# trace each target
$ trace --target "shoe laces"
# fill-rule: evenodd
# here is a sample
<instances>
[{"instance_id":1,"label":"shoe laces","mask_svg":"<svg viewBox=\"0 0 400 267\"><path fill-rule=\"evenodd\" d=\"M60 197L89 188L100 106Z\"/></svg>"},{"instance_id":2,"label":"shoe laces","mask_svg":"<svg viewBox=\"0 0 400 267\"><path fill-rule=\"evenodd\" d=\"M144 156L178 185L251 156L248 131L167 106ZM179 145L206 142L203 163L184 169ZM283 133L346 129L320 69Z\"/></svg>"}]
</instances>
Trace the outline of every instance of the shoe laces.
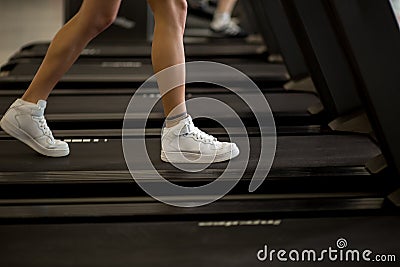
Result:
<instances>
[{"instance_id":1,"label":"shoe laces","mask_svg":"<svg viewBox=\"0 0 400 267\"><path fill-rule=\"evenodd\" d=\"M42 129L45 136L49 137L51 142L54 143L55 141L54 137L51 130L50 129L47 124L47 122L44 116L39 116L41 117L34 117L39 124L39 128Z\"/></svg>"},{"instance_id":2,"label":"shoe laces","mask_svg":"<svg viewBox=\"0 0 400 267\"><path fill-rule=\"evenodd\" d=\"M192 131L185 134L187 136L191 136L195 138L197 140L207 143L216 143L218 139L204 132L198 128L192 125L191 126L189 122L185 125L189 128L187 129L192 129Z\"/></svg>"},{"instance_id":3,"label":"shoe laces","mask_svg":"<svg viewBox=\"0 0 400 267\"><path fill-rule=\"evenodd\" d=\"M241 30L240 26L235 23L235 22L231 20L226 26L224 30L225 33L231 35L238 35L241 31Z\"/></svg>"}]
</instances>

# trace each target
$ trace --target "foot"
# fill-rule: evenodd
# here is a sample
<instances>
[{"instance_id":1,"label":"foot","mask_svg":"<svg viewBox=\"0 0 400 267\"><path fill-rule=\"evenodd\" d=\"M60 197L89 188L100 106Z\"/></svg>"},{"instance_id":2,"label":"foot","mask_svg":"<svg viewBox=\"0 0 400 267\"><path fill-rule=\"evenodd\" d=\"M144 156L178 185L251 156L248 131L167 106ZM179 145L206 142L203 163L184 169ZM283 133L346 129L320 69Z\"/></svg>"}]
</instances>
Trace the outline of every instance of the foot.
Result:
<instances>
[{"instance_id":1,"label":"foot","mask_svg":"<svg viewBox=\"0 0 400 267\"><path fill-rule=\"evenodd\" d=\"M221 24L222 23L217 23L215 22L211 23L210 27L213 32L223 35L224 37L233 38L245 38L248 36L247 32L242 29L239 25L232 20L229 20L228 22Z\"/></svg>"},{"instance_id":2,"label":"foot","mask_svg":"<svg viewBox=\"0 0 400 267\"><path fill-rule=\"evenodd\" d=\"M212 136L205 133L196 127L194 125L190 116L183 120L173 127L163 129L162 138L162 146L161 157L162 161L172 163L189 163L208 164L227 161L239 156L239 149L235 143L220 142Z\"/></svg>"},{"instance_id":3,"label":"foot","mask_svg":"<svg viewBox=\"0 0 400 267\"><path fill-rule=\"evenodd\" d=\"M46 106L46 101L40 101L36 104L31 103L18 99L13 103L0 122L0 127L8 134L24 143L42 155L50 157L63 157L69 155L69 148L67 143L59 140L55 140L51 131L47 125L46 119L44 117L44 113Z\"/></svg>"}]
</instances>

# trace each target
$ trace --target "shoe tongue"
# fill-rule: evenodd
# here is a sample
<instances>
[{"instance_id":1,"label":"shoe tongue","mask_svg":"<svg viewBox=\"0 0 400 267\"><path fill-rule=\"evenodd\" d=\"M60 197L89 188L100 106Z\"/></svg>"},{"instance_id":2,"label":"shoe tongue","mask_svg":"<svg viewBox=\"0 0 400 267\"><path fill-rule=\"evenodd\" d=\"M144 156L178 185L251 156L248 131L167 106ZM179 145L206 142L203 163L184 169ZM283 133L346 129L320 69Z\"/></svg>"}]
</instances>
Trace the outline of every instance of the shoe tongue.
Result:
<instances>
[{"instance_id":1,"label":"shoe tongue","mask_svg":"<svg viewBox=\"0 0 400 267\"><path fill-rule=\"evenodd\" d=\"M43 100L39 100L37 104L41 109L45 109L47 105L47 102Z\"/></svg>"},{"instance_id":2,"label":"shoe tongue","mask_svg":"<svg viewBox=\"0 0 400 267\"><path fill-rule=\"evenodd\" d=\"M47 102L43 100L39 100L37 104L37 108L34 108L32 112L34 116L40 117L44 115L44 112L47 105Z\"/></svg>"},{"instance_id":3,"label":"shoe tongue","mask_svg":"<svg viewBox=\"0 0 400 267\"><path fill-rule=\"evenodd\" d=\"M179 135L183 135L192 133L194 130L194 125L191 117L189 116L181 122L180 125Z\"/></svg>"}]
</instances>

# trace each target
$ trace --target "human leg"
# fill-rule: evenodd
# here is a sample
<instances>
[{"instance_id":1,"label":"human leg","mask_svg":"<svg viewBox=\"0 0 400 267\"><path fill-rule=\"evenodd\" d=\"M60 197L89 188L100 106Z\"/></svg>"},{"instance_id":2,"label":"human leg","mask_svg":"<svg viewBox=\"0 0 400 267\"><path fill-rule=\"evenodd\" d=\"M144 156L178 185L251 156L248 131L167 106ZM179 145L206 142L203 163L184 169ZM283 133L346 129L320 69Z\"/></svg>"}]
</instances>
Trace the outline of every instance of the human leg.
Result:
<instances>
[{"instance_id":1,"label":"human leg","mask_svg":"<svg viewBox=\"0 0 400 267\"><path fill-rule=\"evenodd\" d=\"M121 0L85 0L80 10L56 35L50 46L43 62L24 96L13 103L0 122L0 126L7 133L23 142L39 153L46 156L53 157L62 157L69 155L69 147L67 143L55 139L47 124L44 114L47 103L46 101L53 88L78 57L86 45L97 35L109 26L113 21L116 16Z\"/></svg>"},{"instance_id":2,"label":"human leg","mask_svg":"<svg viewBox=\"0 0 400 267\"><path fill-rule=\"evenodd\" d=\"M148 0L154 15L155 21L155 28L152 49L152 59L154 71L158 73L163 70L170 67L179 65L182 67L175 67L175 79L179 79L183 84L185 79L185 74L184 70L185 56L183 37L185 28L187 11L187 4L186 0ZM172 120L178 120L182 117L186 117L185 94L185 85L179 86L167 92L168 82L159 80L159 85L162 96L162 100L167 121ZM165 77L169 79L172 77Z\"/></svg>"},{"instance_id":3,"label":"human leg","mask_svg":"<svg viewBox=\"0 0 400 267\"><path fill-rule=\"evenodd\" d=\"M167 126L163 129L161 159L164 161L172 163L209 163L225 161L238 156L239 150L235 144L229 143L222 143L212 136L207 134L195 127L190 116L187 115L185 101L185 85L179 86L167 92L170 89L168 85L175 83L184 84L185 80L185 69L183 63L185 63L185 56L183 43L183 39L186 16L187 0L148 0L155 16L155 30L153 44L153 51L152 55L154 71L159 74L157 76L163 103L165 114L167 118ZM166 73L161 72L171 66L175 66ZM175 82L170 80L175 78Z\"/></svg>"},{"instance_id":4,"label":"human leg","mask_svg":"<svg viewBox=\"0 0 400 267\"><path fill-rule=\"evenodd\" d=\"M40 100L46 100L55 86L65 73L69 69L79 56L82 51L90 41L109 26L113 22L117 15L121 0L85 0L82 5L78 13L66 24L59 31L54 38L40 67L32 82L22 99L29 102L36 103Z\"/></svg>"},{"instance_id":5,"label":"human leg","mask_svg":"<svg viewBox=\"0 0 400 267\"><path fill-rule=\"evenodd\" d=\"M238 37L242 38L247 36L247 33L236 23L232 19L232 15L234 8L237 4L237 0L219 0L217 8L215 12L213 20L210 25L211 29L215 32L225 35L227 37Z\"/></svg>"}]
</instances>

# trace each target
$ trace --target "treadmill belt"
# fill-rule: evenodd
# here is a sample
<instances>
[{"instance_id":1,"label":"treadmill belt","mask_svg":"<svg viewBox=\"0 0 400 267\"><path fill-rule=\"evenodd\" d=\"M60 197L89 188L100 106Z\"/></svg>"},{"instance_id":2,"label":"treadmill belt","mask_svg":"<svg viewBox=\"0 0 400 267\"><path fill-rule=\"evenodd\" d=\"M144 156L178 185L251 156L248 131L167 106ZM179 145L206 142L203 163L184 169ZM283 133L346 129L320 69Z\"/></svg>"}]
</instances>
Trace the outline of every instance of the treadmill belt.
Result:
<instances>
[{"instance_id":1,"label":"treadmill belt","mask_svg":"<svg viewBox=\"0 0 400 267\"><path fill-rule=\"evenodd\" d=\"M194 57L192 58L200 57L204 58L217 57L246 57L258 55L265 50L265 45L256 43L252 44L239 41L239 42L228 40L223 41L219 40L213 42L209 42L210 39L206 38L193 38L196 41L206 41L202 43L191 43L185 45L185 53L188 58ZM117 44L111 46L97 45L93 46L89 45L82 53L81 58L87 58L100 57L104 58L119 57L151 57L151 44L144 44L122 45ZM49 43L36 43L25 47L11 58L13 59L26 58L43 58L48 49ZM191 38L185 38L189 42Z\"/></svg>"},{"instance_id":2,"label":"treadmill belt","mask_svg":"<svg viewBox=\"0 0 400 267\"><path fill-rule=\"evenodd\" d=\"M312 218L291 218L279 220L270 220L271 218L227 220L220 215L217 221L128 222L70 223L4 225L0 226L0 258L3 266L48 267L61 266L112 267L139 266L143 267L174 266L233 266L310 266L310 261L282 263L275 257L273 262L259 262L256 253L267 245L269 250L278 249L302 251L306 249L312 249L319 252L330 247L336 249L336 242L341 238L345 238L350 249L356 249L361 252L367 249L372 251L371 259L377 254L394 255L399 259L398 240L400 233L400 216L375 216ZM339 262L350 266L367 266L365 261ZM326 255L325 260L318 263L323 266L336 266L337 261L333 264ZM248 224L228 227L223 225L234 221ZM397 262L384 262L384 266L398 266ZM257 222L265 222L265 225L248 225Z\"/></svg>"},{"instance_id":3,"label":"treadmill belt","mask_svg":"<svg viewBox=\"0 0 400 267\"><path fill-rule=\"evenodd\" d=\"M106 172L115 171L126 171L127 169L122 150L122 143L120 139L112 139L108 140L102 139L94 141L89 139L87 143L82 139L75 139L79 141L71 143L71 155L66 158L50 159L38 155L20 142L12 140L0 140L0 157L2 161L0 168L0 173L13 172L24 172L31 173L38 172L49 173L53 172L86 171ZM273 165L272 172L279 170L288 170L292 168L348 167L363 167L367 160L379 154L381 150L366 137L354 135L327 135L325 136L284 136L278 137L278 143L275 161ZM178 173L183 175L186 174L177 170L171 165L160 161L160 138L147 138L147 149L151 160L158 171L173 171L174 176ZM260 146L260 138L250 137L250 144L254 150L248 161L243 154L234 160L248 162L248 170L254 170L258 161L257 150ZM224 170L227 163L217 163L210 166L210 170ZM0 175L0 183L9 178ZM206 170L197 174L211 174ZM138 155L138 160L143 160L142 156ZM71 175L68 179L76 179ZM43 177L48 181L49 177Z\"/></svg>"},{"instance_id":4,"label":"treadmill belt","mask_svg":"<svg viewBox=\"0 0 400 267\"><path fill-rule=\"evenodd\" d=\"M153 75L153 70L151 64L143 64L139 62L101 62L103 63L91 64L74 64L61 80L64 81L77 81L77 82L90 80L94 82L97 81L114 81L118 82L120 80L138 82L143 82ZM16 81L25 80L31 80L41 64L37 63L21 63L16 65L11 74L11 78L15 78Z\"/></svg>"},{"instance_id":5,"label":"treadmill belt","mask_svg":"<svg viewBox=\"0 0 400 267\"><path fill-rule=\"evenodd\" d=\"M94 83L105 82L113 82L117 83L130 82L142 83L153 75L153 70L152 65L140 62L134 62L124 61L120 62L111 60L108 62L81 62L78 64L74 64L61 80L61 82L90 82ZM261 63L232 63L230 66L239 70L246 74L252 79L256 81L275 82L284 82L288 81L288 76L287 71L284 65ZM0 82L28 82L32 80L40 65L37 61L31 62L21 62L3 69L9 73L0 78ZM227 73L219 73L218 77L223 81L235 79ZM215 73L208 73L205 70L200 78L206 79L212 75L215 76Z\"/></svg>"},{"instance_id":6,"label":"treadmill belt","mask_svg":"<svg viewBox=\"0 0 400 267\"><path fill-rule=\"evenodd\" d=\"M67 121L113 120L117 120L122 123L123 118L130 100L133 94L112 94L111 90L109 95L54 95L49 98L49 103L46 112L46 116L49 122ZM296 119L303 117L311 121L312 117L307 111L307 108L320 102L315 95L304 93L267 93L264 94L270 105L275 117L290 116L295 117L294 122L299 123ZM247 119L252 117L251 111L243 101L237 96L233 94L188 94L187 99L193 99L197 97L205 97L219 100L229 105L243 119ZM144 118L146 110L154 103L154 98L158 94L141 94L136 96L141 98L140 107L135 107L138 112L138 116ZM10 105L17 98L14 96L4 96L0 98L0 114L4 114ZM163 109L160 100L153 110L151 116L152 119L164 120ZM224 113L219 114L212 113L215 119L223 118L228 115ZM207 115L208 110L200 110L195 112L205 113L200 115Z\"/></svg>"}]
</instances>

